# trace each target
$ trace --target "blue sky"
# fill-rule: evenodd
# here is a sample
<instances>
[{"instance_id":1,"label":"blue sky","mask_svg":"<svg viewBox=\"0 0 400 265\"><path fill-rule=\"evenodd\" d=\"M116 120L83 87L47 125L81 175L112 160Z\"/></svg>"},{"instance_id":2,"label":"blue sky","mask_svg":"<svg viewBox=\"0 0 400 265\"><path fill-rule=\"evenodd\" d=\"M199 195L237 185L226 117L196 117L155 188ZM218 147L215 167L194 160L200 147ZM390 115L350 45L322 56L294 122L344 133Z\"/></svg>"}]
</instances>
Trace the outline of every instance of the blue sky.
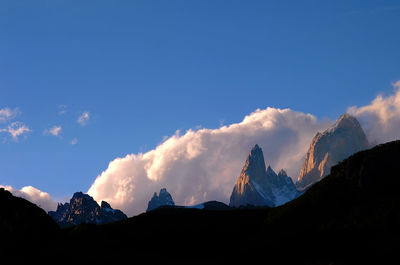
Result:
<instances>
[{"instance_id":1,"label":"blue sky","mask_svg":"<svg viewBox=\"0 0 400 265\"><path fill-rule=\"evenodd\" d=\"M379 93L390 94L393 90L392 83L400 79L400 3L396 1L77 1L45 0L39 1L0 1L0 108L18 109L19 114L12 121L22 121L32 131L15 141L1 133L0 152L0 184L18 187L32 185L61 198L79 190L85 191L114 158L128 154L148 151L158 145L165 136L172 136L177 129L184 131L199 126L210 128L241 121L243 117L258 108L289 108L334 120L350 106L367 104ZM44 132L54 126L63 127L58 137ZM91 116L84 126L76 121L86 111ZM8 123L0 123L0 128L6 128ZM74 138L78 141L75 145L70 144Z\"/></svg>"}]
</instances>

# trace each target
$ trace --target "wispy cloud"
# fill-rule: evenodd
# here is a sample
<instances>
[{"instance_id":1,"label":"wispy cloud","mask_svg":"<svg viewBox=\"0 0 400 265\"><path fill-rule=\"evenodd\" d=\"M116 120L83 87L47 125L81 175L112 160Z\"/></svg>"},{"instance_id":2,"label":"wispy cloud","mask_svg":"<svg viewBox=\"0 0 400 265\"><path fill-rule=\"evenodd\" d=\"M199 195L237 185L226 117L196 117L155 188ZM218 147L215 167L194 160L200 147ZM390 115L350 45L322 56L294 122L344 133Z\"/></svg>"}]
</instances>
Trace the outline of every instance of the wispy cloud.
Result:
<instances>
[{"instance_id":1,"label":"wispy cloud","mask_svg":"<svg viewBox=\"0 0 400 265\"><path fill-rule=\"evenodd\" d=\"M62 131L62 127L60 126L54 126L49 129L45 129L43 133L46 135L60 136L58 135L60 135Z\"/></svg>"},{"instance_id":2,"label":"wispy cloud","mask_svg":"<svg viewBox=\"0 0 400 265\"><path fill-rule=\"evenodd\" d=\"M12 109L11 109L7 107L7 108L0 109L0 122L7 122L15 118L20 112L18 108Z\"/></svg>"},{"instance_id":3,"label":"wispy cloud","mask_svg":"<svg viewBox=\"0 0 400 265\"><path fill-rule=\"evenodd\" d=\"M9 134L12 138L14 141L18 141L18 137L23 135L29 132L31 132L31 129L30 129L25 125L21 122L12 122L8 127L4 129L0 129L0 132L4 132Z\"/></svg>"},{"instance_id":4,"label":"wispy cloud","mask_svg":"<svg viewBox=\"0 0 400 265\"><path fill-rule=\"evenodd\" d=\"M78 118L77 122L81 125L84 126L86 125L90 118L90 113L88 111L84 111Z\"/></svg>"},{"instance_id":5,"label":"wispy cloud","mask_svg":"<svg viewBox=\"0 0 400 265\"><path fill-rule=\"evenodd\" d=\"M70 143L72 145L76 145L78 143L78 139L76 138L75 138L71 140Z\"/></svg>"},{"instance_id":6,"label":"wispy cloud","mask_svg":"<svg viewBox=\"0 0 400 265\"><path fill-rule=\"evenodd\" d=\"M59 115L63 115L66 114L67 110L67 106L63 104L60 104L58 107L59 111L58 112Z\"/></svg>"}]
</instances>

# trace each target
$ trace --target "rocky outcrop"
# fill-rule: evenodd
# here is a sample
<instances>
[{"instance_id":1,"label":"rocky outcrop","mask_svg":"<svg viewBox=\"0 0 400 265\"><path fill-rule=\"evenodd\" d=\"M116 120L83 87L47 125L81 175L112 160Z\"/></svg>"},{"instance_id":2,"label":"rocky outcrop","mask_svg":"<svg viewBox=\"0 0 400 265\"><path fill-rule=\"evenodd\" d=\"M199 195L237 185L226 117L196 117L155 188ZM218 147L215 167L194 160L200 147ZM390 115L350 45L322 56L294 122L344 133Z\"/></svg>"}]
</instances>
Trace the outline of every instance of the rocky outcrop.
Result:
<instances>
[{"instance_id":1,"label":"rocky outcrop","mask_svg":"<svg viewBox=\"0 0 400 265\"><path fill-rule=\"evenodd\" d=\"M128 218L122 211L113 209L111 207L107 202L103 201L101 202L101 206L90 196L81 192L76 192L71 199L69 203L59 204L56 211L50 211L49 215L62 227L77 225L84 223L99 224L104 224L108 223L123 220Z\"/></svg>"},{"instance_id":2,"label":"rocky outcrop","mask_svg":"<svg viewBox=\"0 0 400 265\"><path fill-rule=\"evenodd\" d=\"M155 192L152 197L148 204L148 208L147 208L146 212L148 212L157 208L161 206L175 206L175 204L170 193L164 188L162 188L159 193L159 195Z\"/></svg>"},{"instance_id":3,"label":"rocky outcrop","mask_svg":"<svg viewBox=\"0 0 400 265\"><path fill-rule=\"evenodd\" d=\"M229 206L233 207L237 207L250 205L255 206L269 206L271 207L283 204L297 197L299 194L290 177L288 177L285 171L281 170L278 175L273 170L270 166L266 169L263 153L261 148L256 144L250 152L245 164L240 175L235 184L232 194L231 194Z\"/></svg>"},{"instance_id":4,"label":"rocky outcrop","mask_svg":"<svg viewBox=\"0 0 400 265\"><path fill-rule=\"evenodd\" d=\"M297 181L296 186L300 189L305 189L316 182L317 182L330 173L330 168L334 165L343 160L351 155L368 147L368 142L365 133L356 118L348 114L344 114L329 128L322 133L317 133L311 143Z\"/></svg>"}]
</instances>

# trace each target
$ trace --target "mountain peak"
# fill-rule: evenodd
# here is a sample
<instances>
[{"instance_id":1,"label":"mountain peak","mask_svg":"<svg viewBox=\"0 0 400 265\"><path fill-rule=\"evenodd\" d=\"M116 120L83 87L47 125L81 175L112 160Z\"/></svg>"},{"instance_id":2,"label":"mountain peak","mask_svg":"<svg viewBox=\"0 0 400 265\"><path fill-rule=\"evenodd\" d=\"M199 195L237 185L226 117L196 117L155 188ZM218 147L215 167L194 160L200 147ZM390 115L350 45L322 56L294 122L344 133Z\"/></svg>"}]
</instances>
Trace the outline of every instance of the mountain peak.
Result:
<instances>
[{"instance_id":1,"label":"mountain peak","mask_svg":"<svg viewBox=\"0 0 400 265\"><path fill-rule=\"evenodd\" d=\"M355 130L362 130L361 127L361 126L357 119L349 114L345 113L346 114L341 115L338 119L331 127L326 130L326 132L332 132L336 131L340 129Z\"/></svg>"},{"instance_id":2,"label":"mountain peak","mask_svg":"<svg viewBox=\"0 0 400 265\"><path fill-rule=\"evenodd\" d=\"M278 176L288 176L285 170L283 169L281 169L278 174Z\"/></svg>"},{"instance_id":3,"label":"mountain peak","mask_svg":"<svg viewBox=\"0 0 400 265\"><path fill-rule=\"evenodd\" d=\"M78 225L83 223L102 224L108 223L125 219L128 217L120 210L115 210L111 208L110 204L105 201L101 201L101 206L89 195L81 192L77 192L73 194L73 195L69 203L61 204L63 203L58 204L56 211L51 211L48 213L61 227L65 227L74 225Z\"/></svg>"},{"instance_id":4,"label":"mountain peak","mask_svg":"<svg viewBox=\"0 0 400 265\"><path fill-rule=\"evenodd\" d=\"M174 206L175 204L170 193L168 192L166 188L161 188L158 196L156 192L155 191L152 198L151 199L148 203L148 208L147 208L146 212L148 212L157 208L161 206Z\"/></svg>"},{"instance_id":5,"label":"mountain peak","mask_svg":"<svg viewBox=\"0 0 400 265\"><path fill-rule=\"evenodd\" d=\"M81 192L75 192L72 197L71 200L72 201L78 198L86 197L84 196L87 195Z\"/></svg>"},{"instance_id":6,"label":"mountain peak","mask_svg":"<svg viewBox=\"0 0 400 265\"><path fill-rule=\"evenodd\" d=\"M229 205L233 207L237 207L249 205L258 206L271 206L269 207L280 205L298 196L298 193L293 183L294 182L287 181L286 178L279 177L270 166L266 169L263 153L261 149L257 144L251 151L241 172L241 173L236 182L230 198L230 202Z\"/></svg>"},{"instance_id":7,"label":"mountain peak","mask_svg":"<svg viewBox=\"0 0 400 265\"><path fill-rule=\"evenodd\" d=\"M340 116L336 122L322 133L317 133L311 143L298 178L297 186L302 189L306 188L328 175L332 166L353 154L364 149L368 148L369 145L365 134L360 124L356 118L346 113Z\"/></svg>"}]
</instances>

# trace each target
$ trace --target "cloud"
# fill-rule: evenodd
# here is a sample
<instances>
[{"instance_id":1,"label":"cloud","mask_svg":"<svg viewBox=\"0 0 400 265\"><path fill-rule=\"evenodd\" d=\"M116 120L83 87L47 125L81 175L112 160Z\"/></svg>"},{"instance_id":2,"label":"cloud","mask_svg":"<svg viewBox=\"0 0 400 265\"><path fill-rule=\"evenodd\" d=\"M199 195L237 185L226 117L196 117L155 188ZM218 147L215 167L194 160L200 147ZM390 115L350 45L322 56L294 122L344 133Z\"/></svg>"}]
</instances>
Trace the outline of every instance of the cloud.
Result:
<instances>
[{"instance_id":1,"label":"cloud","mask_svg":"<svg viewBox=\"0 0 400 265\"><path fill-rule=\"evenodd\" d=\"M48 135L59 136L62 131L62 127L60 126L54 126L49 129L45 129L43 133L46 135Z\"/></svg>"},{"instance_id":2,"label":"cloud","mask_svg":"<svg viewBox=\"0 0 400 265\"><path fill-rule=\"evenodd\" d=\"M76 145L78 143L78 139L76 138L75 138L71 140L70 143L72 145Z\"/></svg>"},{"instance_id":3,"label":"cloud","mask_svg":"<svg viewBox=\"0 0 400 265\"><path fill-rule=\"evenodd\" d=\"M5 123L3 122L7 122L15 118L20 112L18 108L13 109L7 108L2 108L4 109L0 109L0 122Z\"/></svg>"},{"instance_id":4,"label":"cloud","mask_svg":"<svg viewBox=\"0 0 400 265\"><path fill-rule=\"evenodd\" d=\"M84 111L78 118L77 122L81 125L84 126L86 125L90 118L90 113L88 111Z\"/></svg>"},{"instance_id":5,"label":"cloud","mask_svg":"<svg viewBox=\"0 0 400 265\"><path fill-rule=\"evenodd\" d=\"M354 106L348 108L348 113L355 116L360 122L370 142L377 144L393 140L400 139L400 80L392 84L395 90L393 94L385 97L384 95L379 95L368 105L360 107Z\"/></svg>"},{"instance_id":6,"label":"cloud","mask_svg":"<svg viewBox=\"0 0 400 265\"><path fill-rule=\"evenodd\" d=\"M0 132L5 132L9 134L12 138L14 141L18 141L18 137L32 131L29 128L21 122L14 122L7 126L7 128L3 129L0 129Z\"/></svg>"},{"instance_id":7,"label":"cloud","mask_svg":"<svg viewBox=\"0 0 400 265\"><path fill-rule=\"evenodd\" d=\"M67 110L67 106L62 104L61 103L58 107L59 111L58 112L59 115L63 115L66 114Z\"/></svg>"},{"instance_id":8,"label":"cloud","mask_svg":"<svg viewBox=\"0 0 400 265\"><path fill-rule=\"evenodd\" d=\"M51 198L49 194L45 192L43 192L36 188L31 186L26 186L19 190L14 188L10 186L4 186L0 185L0 187L1 187L11 192L14 196L21 197L37 205L43 209L48 212L48 211L55 210L57 206L57 202Z\"/></svg>"},{"instance_id":9,"label":"cloud","mask_svg":"<svg viewBox=\"0 0 400 265\"><path fill-rule=\"evenodd\" d=\"M144 211L152 194L162 187L166 187L173 197L176 203L182 205L191 205L210 200L228 202L235 182L240 173L250 149L257 143L262 147L266 162L276 170L285 169L291 177L296 178L309 145L315 134L328 126L331 122L320 122L312 115L285 109L268 108L263 110L259 109L244 118L241 122L214 129L205 129L189 130L182 134L178 131L172 136L166 139L154 149L145 153L131 154L121 158L117 158L110 162L107 169L98 176L88 191L97 201L106 200L114 207L122 209L129 215L134 215Z\"/></svg>"}]
</instances>

